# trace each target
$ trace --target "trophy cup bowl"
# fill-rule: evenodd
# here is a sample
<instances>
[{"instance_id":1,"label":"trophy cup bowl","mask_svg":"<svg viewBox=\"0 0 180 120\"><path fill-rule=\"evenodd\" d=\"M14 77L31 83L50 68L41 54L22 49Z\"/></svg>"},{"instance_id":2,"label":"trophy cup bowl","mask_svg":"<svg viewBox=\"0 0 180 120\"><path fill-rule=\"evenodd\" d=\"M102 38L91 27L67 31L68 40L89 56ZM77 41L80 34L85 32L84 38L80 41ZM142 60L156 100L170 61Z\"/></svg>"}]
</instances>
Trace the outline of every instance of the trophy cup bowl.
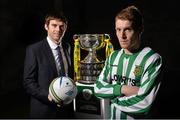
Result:
<instances>
[{"instance_id":1,"label":"trophy cup bowl","mask_svg":"<svg viewBox=\"0 0 180 120\"><path fill-rule=\"evenodd\" d=\"M80 38L80 44L81 48L87 50L88 51L95 50L96 49L97 51L97 48L105 46L104 45L103 38L103 34L82 34L84 35L80 35L79 40Z\"/></svg>"},{"instance_id":2,"label":"trophy cup bowl","mask_svg":"<svg viewBox=\"0 0 180 120\"><path fill-rule=\"evenodd\" d=\"M80 46L81 48L86 50L89 51L89 52L85 59L84 58L84 62L89 63L95 63L99 62L99 61L96 56L96 50L100 49L100 48L104 47L105 43L104 45L103 36L105 35L101 34L83 34L79 36L80 44Z\"/></svg>"},{"instance_id":3,"label":"trophy cup bowl","mask_svg":"<svg viewBox=\"0 0 180 120\"><path fill-rule=\"evenodd\" d=\"M80 78L79 82L87 84L91 84L95 83L96 80L100 73L103 68L104 64L104 61L101 61L97 59L96 54L96 50L103 48L105 45L104 39L108 36L109 38L109 35L107 34L79 34L78 37L81 49L88 51L88 55L86 56L84 60L80 61Z\"/></svg>"}]
</instances>

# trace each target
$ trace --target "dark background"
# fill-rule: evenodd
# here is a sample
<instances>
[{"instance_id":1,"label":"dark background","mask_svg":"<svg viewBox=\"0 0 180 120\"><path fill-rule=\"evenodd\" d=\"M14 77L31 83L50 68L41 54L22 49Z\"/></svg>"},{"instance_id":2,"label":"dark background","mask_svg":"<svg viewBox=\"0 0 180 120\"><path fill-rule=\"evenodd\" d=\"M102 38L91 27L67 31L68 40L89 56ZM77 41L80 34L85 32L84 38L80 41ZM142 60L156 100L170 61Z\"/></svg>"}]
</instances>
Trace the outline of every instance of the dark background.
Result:
<instances>
[{"instance_id":1,"label":"dark background","mask_svg":"<svg viewBox=\"0 0 180 120\"><path fill-rule=\"evenodd\" d=\"M156 100L152 110L153 118L180 118L179 110L177 110L180 106L180 89L179 85L180 83L179 79L180 67L180 57L179 59L180 52L179 48L180 32L180 24L179 5L177 4L178 0L166 0L168 1L160 0L108 0L110 1L96 0L15 0L0 0L0 53L1 57L0 62L1 69L0 76L0 118L27 118L29 107L29 98L22 86L23 70L23 65L25 54L25 49L27 45L38 41L47 36L44 29L44 16L48 10L54 8L63 11L67 17L69 22L67 33L65 36L67 41L73 46L73 35L83 33L107 33L111 35L113 46L118 50L118 42L114 32L114 18L116 14L121 8L130 4L133 4L139 7L144 17L145 25L145 30L142 37L149 45L163 57L164 65L164 70L162 84Z\"/></svg>"}]
</instances>

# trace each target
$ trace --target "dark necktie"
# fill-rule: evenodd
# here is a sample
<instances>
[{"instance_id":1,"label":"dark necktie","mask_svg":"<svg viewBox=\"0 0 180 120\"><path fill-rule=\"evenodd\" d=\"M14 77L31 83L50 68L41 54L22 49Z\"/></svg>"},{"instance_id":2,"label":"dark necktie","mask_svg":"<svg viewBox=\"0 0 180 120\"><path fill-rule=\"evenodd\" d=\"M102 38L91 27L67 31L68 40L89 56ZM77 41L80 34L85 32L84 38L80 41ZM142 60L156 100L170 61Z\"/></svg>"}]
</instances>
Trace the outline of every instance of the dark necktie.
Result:
<instances>
[{"instance_id":1,"label":"dark necktie","mask_svg":"<svg viewBox=\"0 0 180 120\"><path fill-rule=\"evenodd\" d=\"M57 61L56 61L58 66L58 70L59 76L61 76L65 75L64 67L61 51L60 53L60 48L59 45L56 49L58 57L57 56Z\"/></svg>"}]
</instances>

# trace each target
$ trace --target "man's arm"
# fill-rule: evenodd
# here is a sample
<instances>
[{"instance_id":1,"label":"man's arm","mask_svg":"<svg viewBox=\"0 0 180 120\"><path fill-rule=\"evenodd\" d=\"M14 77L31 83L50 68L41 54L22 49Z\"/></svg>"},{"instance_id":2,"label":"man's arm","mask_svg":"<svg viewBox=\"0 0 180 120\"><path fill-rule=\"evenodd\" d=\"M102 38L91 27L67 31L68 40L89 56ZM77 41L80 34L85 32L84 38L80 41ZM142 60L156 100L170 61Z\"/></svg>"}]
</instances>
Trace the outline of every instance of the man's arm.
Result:
<instances>
[{"instance_id":1,"label":"man's arm","mask_svg":"<svg viewBox=\"0 0 180 120\"><path fill-rule=\"evenodd\" d=\"M139 89L140 88L136 86L132 86L122 85L121 90L120 90L123 95L128 96L134 95L138 93Z\"/></svg>"},{"instance_id":2,"label":"man's arm","mask_svg":"<svg viewBox=\"0 0 180 120\"><path fill-rule=\"evenodd\" d=\"M24 66L24 76L23 85L24 87L27 91L27 93L41 101L47 103L49 103L48 96L48 92L47 92L39 86L37 79L38 77L37 63L37 59L34 52L32 47L28 47L26 50L26 54Z\"/></svg>"},{"instance_id":3,"label":"man's arm","mask_svg":"<svg viewBox=\"0 0 180 120\"><path fill-rule=\"evenodd\" d=\"M120 96L121 96L121 90L120 92L121 86L122 85L114 84L116 85L110 84L108 80L110 80L110 71L109 73L110 67L110 61L111 59L110 58L114 55L115 57L118 53L119 52L114 52L116 51L112 52L110 56L106 59L104 68L103 69L101 72L101 73L96 81L94 89L95 93L96 98L97 97L104 98L114 98Z\"/></svg>"}]
</instances>

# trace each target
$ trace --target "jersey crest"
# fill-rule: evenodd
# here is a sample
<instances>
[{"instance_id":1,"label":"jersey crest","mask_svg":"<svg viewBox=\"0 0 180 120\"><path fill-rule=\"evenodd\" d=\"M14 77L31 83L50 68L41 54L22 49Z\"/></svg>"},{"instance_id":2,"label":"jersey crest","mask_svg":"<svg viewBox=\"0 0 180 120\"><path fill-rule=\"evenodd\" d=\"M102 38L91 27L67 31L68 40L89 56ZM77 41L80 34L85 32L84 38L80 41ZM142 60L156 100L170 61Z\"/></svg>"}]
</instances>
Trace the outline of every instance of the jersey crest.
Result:
<instances>
[{"instance_id":1,"label":"jersey crest","mask_svg":"<svg viewBox=\"0 0 180 120\"><path fill-rule=\"evenodd\" d=\"M137 65L135 65L135 67L134 72L133 72L136 77L140 76L142 72L142 67Z\"/></svg>"}]
</instances>

